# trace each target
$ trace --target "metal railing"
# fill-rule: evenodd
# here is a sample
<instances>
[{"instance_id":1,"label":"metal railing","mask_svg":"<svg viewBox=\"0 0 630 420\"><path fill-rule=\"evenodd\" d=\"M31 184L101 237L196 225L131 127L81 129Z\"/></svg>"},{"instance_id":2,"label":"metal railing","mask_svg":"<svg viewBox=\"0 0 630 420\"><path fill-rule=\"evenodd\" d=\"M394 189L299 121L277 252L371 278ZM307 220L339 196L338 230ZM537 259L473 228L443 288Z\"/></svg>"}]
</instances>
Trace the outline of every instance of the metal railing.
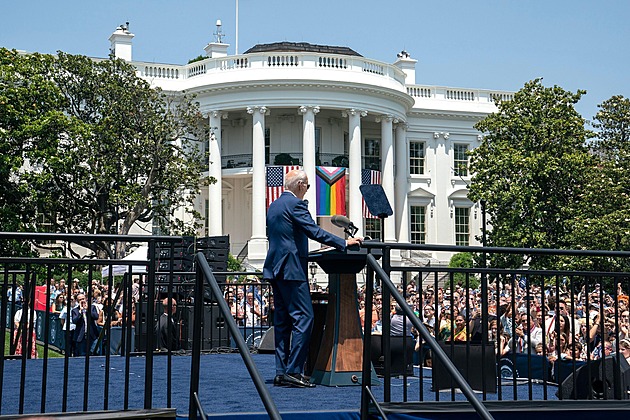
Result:
<instances>
[{"instance_id":1,"label":"metal railing","mask_svg":"<svg viewBox=\"0 0 630 420\"><path fill-rule=\"evenodd\" d=\"M0 355L0 413L22 414L27 410L43 412L93 409L92 401L97 395L99 409L154 408L154 395L165 395L166 405L170 407L173 382L171 357L181 351L168 345L166 351L154 352L157 346L152 326L161 307L159 300L177 295L178 304L193 314L194 325L185 350L197 364L207 341L216 345L239 349L268 412L273 415L274 407L249 356L256 334L262 334L267 325L239 326L228 303L229 294L255 287L270 295L266 285L255 281L231 284L216 281L227 273L209 271L205 259L198 257L197 272L181 272L172 264L162 272L154 257L159 243L170 244L182 241L180 237L10 233L0 233L0 240L10 239L28 242L59 241L82 243L90 240L148 244L148 260L119 260L0 257L1 334L9 337L9 348ZM630 252L588 251L418 245L365 242L364 248L384 250L380 265L369 258L365 293L366 314L372 314L374 277L378 280L385 303L383 314L389 314L390 295L402 309L404 321L411 322L421 337L414 358L430 350L432 363L440 362L452 377L450 400L455 400L455 388L460 388L482 414L483 404L494 392L486 388L486 383L495 383L497 400L534 400L533 386L542 388L542 399L554 399L551 392L564 382L571 388L578 388L578 372L612 372L611 387L603 392L590 382L585 385L586 397L560 392L557 398L615 399L623 395L618 385L623 379L619 368L626 360L621 354L629 331L627 300L630 289L630 273L622 270L618 272L486 267L452 268L429 266L395 266L390 260L393 250L414 250L426 253L467 252L488 257L499 255L531 255L559 259L567 257L628 261ZM60 275L68 279L68 291L75 276L82 279L88 307L92 306L92 291L103 286L120 298L121 325L117 328L106 322L98 337L91 339L84 353L65 346L72 341L70 328L61 325L60 314L52 312L50 278ZM469 356L480 343L481 394L472 396L466 383L471 357L457 373L445 356L460 347ZM391 325L390 316L383 316L383 403L390 403L394 356L390 339ZM32 389L24 389L34 334L37 341L42 370L37 404L33 404ZM130 398L132 359L136 355L145 355L141 407ZM122 358L124 378L117 382L123 389L123 401L111 399L110 374L114 357ZM208 336L200 326L199 310L214 310L223 321L221 331ZM456 344L453 316L446 321L446 307L454 314L455 308L468 316L466 340ZM542 350L538 354L532 334L519 341L517 324L535 325L539 315L544 332L539 340ZM59 351L64 375L55 379L55 396L50 395L47 369L54 351ZM93 352L102 354L104 382L100 389L88 380ZM426 318L413 312L422 310L426 302L440 310L435 316L435 329L430 332ZM372 361L371 322L365 321L364 369ZM69 405L70 379L81 379L80 407ZM403 381L403 400L432 400L420 385L416 399L407 381ZM167 371L158 378L153 375L153 358L167 356ZM569 330L575 339L560 352L560 338L567 323L564 313L569 313ZM124 272L121 282L111 274L102 278L100 270L104 265L112 273L117 266ZM15 397L15 407L6 404L2 389L12 389ZM200 379L191 377L191 404ZM66 323L72 308L69 299L64 305ZM587 337L581 356L577 353L581 338ZM451 328L443 337L439 330L440 323ZM15 354L18 334L22 350L19 355ZM403 347L408 340L415 344L414 338L403 335ZM234 275L257 276L261 273L229 273ZM22 316L14 323L14 315L20 308ZM369 403L368 394L362 401L362 410ZM440 400L440 389L434 389L436 402ZM503 344L501 333L512 336ZM390 278L401 278L400 284L393 284ZM206 289L216 298L206 299ZM401 356L405 366L408 361L404 352ZM486 371L488 360L492 361L491 370ZM113 340L121 341L112 351ZM153 383L161 385L154 394ZM142 319L148 322L142 332ZM497 330L491 328L494 317Z\"/></svg>"},{"instance_id":2,"label":"metal railing","mask_svg":"<svg viewBox=\"0 0 630 420\"><path fill-rule=\"evenodd\" d=\"M148 244L147 260L0 257L0 333L3 337L0 355L0 414L23 414L27 412L56 412L121 409L153 409L156 394L162 406L172 407L173 377L172 357L181 354L191 354L195 340L184 327L193 321L191 316L197 303L205 304L202 308L219 327L194 332L203 346L202 351L232 351L235 341L246 339L247 346L252 349L268 327L262 322L250 326L243 317L237 331L226 332L216 304L194 299L195 272L175 271L180 269L171 257L167 268L162 268L156 253L159 244L164 249L174 251L170 244L182 242L183 237L9 233L0 233L0 240L15 240L36 244L44 241L82 243L101 241ZM81 347L77 347L72 328L74 312L72 297L79 295L79 287L86 298L85 323L91 326L100 322L90 308L98 304L95 290L103 291L103 296L112 299L102 312L102 326L91 327ZM176 315L169 315L169 322L175 323L178 333L178 343L173 343L169 336L165 348L161 349L154 333L154 326L162 308L162 298L176 298L180 308ZM253 287L266 295L268 286L253 281L234 284L221 283L227 294L244 294ZM56 292L50 280L54 277L67 279L63 292L68 298L58 309L53 297ZM143 384L138 398L132 364L137 366L134 356L143 356ZM98 363L103 365L103 383L97 387L90 379L94 356L103 356ZM166 372L155 377L152 359L158 354L166 359ZM120 370L123 375L115 385L122 390L122 398L111 399L112 374ZM59 373L54 379L55 393L50 394L49 368L52 362ZM40 392L34 392L32 385L26 386L27 374L30 384L41 373ZM31 371L31 357L41 358L42 371ZM12 374L8 374L6 360L18 359L10 365ZM77 380L82 384L79 399L76 392ZM106 268L110 274L102 276L101 267ZM159 391L153 392L154 384L159 384ZM171 303L167 303L167 312L171 314ZM136 389L134 397L130 394L132 388ZM224 278L226 273L214 272ZM114 304L120 312L113 311ZM83 360L79 366L75 360Z\"/></svg>"},{"instance_id":3,"label":"metal railing","mask_svg":"<svg viewBox=\"0 0 630 420\"><path fill-rule=\"evenodd\" d=\"M231 315L231 311L215 278L207 262L202 253L198 253L195 258L196 262L196 282L195 315L193 342L192 363L191 384L190 389L191 395L198 392L199 382L200 360L201 324L205 285L209 286L212 295L215 299L222 314L237 346L263 404L271 419L281 419L279 412L262 377L257 368L250 354L249 349L240 333L236 322ZM193 399L191 398L189 413L190 417L196 417L196 410Z\"/></svg>"},{"instance_id":4,"label":"metal railing","mask_svg":"<svg viewBox=\"0 0 630 420\"><path fill-rule=\"evenodd\" d=\"M419 364L422 377L425 354L432 363L433 398L419 385L417 399L410 397L408 382L403 380L403 401L440 401L440 389L436 381L436 365L442 364L450 377L450 402L455 400L455 388L460 388L472 404L476 404L472 399L508 401L523 400L601 399L606 400L627 398L626 358L621 352L629 348L628 295L630 288L630 273L622 269L628 266L629 252L506 248L395 244L366 241L364 247L384 250L380 267L369 256L365 295L365 314L368 319L372 313L373 275L381 288L376 291L382 295L382 328L384 403L391 402L391 379L393 363L407 357L406 353L393 353L391 342L390 300L400 305L403 315L402 326L411 322L419 334L420 340L403 333L403 342L407 340L416 345L415 364ZM615 272L562 269L499 268L487 267L482 263L500 255L527 256L566 262L569 257L576 263L586 260L616 261L621 269ZM393 250L414 250L426 252L468 252L479 257L478 266L471 268L424 267L396 266L390 262ZM475 389L482 392L477 396L471 394L445 361L443 352L449 353L468 381L477 380ZM455 315L458 311L462 316L463 334L456 338ZM371 324L366 320L364 330L366 347L371 346ZM364 367L369 366L371 351L364 349ZM426 316L425 306L436 310L435 315ZM369 370L363 370L364 380L369 386ZM395 286L389 279L394 276L402 281ZM394 374L405 377L410 374L404 369ZM431 279L428 286L420 282L427 277ZM368 409L365 397L362 401L362 410ZM457 354L463 355L463 360L457 361ZM470 377L476 371L480 377ZM582 382L583 377L592 378Z\"/></svg>"},{"instance_id":5,"label":"metal railing","mask_svg":"<svg viewBox=\"0 0 630 420\"><path fill-rule=\"evenodd\" d=\"M486 419L493 419L486 407L477 399L471 387L445 353L437 344L435 339L415 315L390 279L389 276L377 262L373 255L367 254L368 273L366 285L366 314L364 326L364 343L362 385L364 390L369 389L371 382L371 353L370 348L371 344L372 306L371 300L373 295L374 273L381 282L384 290L388 290L418 331L422 339L431 344L435 355L440 360L480 417ZM365 390L362 394L361 413L362 419L368 419L368 404L369 395ZM388 400L388 390L391 385L391 377L386 373L388 369L386 365L385 386L385 399ZM389 328L386 327L384 333L385 343L389 342ZM388 255L384 253L384 263L388 266ZM389 354L389 346L385 344L384 353ZM385 360L390 361L389 357Z\"/></svg>"}]
</instances>

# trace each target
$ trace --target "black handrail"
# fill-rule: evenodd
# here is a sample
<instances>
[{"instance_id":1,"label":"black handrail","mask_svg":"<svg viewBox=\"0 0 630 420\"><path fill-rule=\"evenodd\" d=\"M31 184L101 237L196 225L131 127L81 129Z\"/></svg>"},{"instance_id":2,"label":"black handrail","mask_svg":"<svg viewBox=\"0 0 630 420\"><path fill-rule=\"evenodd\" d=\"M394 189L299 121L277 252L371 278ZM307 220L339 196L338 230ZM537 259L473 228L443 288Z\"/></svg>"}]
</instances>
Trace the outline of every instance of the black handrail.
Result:
<instances>
[{"instance_id":1,"label":"black handrail","mask_svg":"<svg viewBox=\"0 0 630 420\"><path fill-rule=\"evenodd\" d=\"M194 323L192 364L189 417L195 418L194 400L193 393L198 392L199 377L201 330L201 325L203 305L204 286L208 285L217 302L220 311L234 340L268 414L271 419L281 419L280 414L263 379L254 362L247 346L225 300L221 290L207 261L202 253L197 253L195 257L196 267L196 281L195 312Z\"/></svg>"},{"instance_id":2,"label":"black handrail","mask_svg":"<svg viewBox=\"0 0 630 420\"><path fill-rule=\"evenodd\" d=\"M195 402L197 412L195 414L194 418L198 417L196 415L197 413L198 412L202 420L207 420L207 417L201 405L197 392L193 392L194 403Z\"/></svg>"},{"instance_id":3,"label":"black handrail","mask_svg":"<svg viewBox=\"0 0 630 420\"><path fill-rule=\"evenodd\" d=\"M373 403L376 409L383 420L388 420L388 418L377 401L369 386L364 388L364 392L366 392L370 399Z\"/></svg>"},{"instance_id":4,"label":"black handrail","mask_svg":"<svg viewBox=\"0 0 630 420\"><path fill-rule=\"evenodd\" d=\"M471 387L464 378L424 325L420 321L409 307L407 303L389 277L379 264L372 254L367 254L367 265L376 275L381 280L383 289L387 289L416 329L418 330L423 340L429 343L434 353L434 356L440 361L471 404L480 417L488 420L493 418L486 407L477 399ZM365 360L363 375L369 387L371 373L371 369L365 370ZM366 312L366 318L365 325L371 325L371 312ZM368 288L372 282L371 279L367 279ZM365 409L364 403L361 410Z\"/></svg>"}]
</instances>

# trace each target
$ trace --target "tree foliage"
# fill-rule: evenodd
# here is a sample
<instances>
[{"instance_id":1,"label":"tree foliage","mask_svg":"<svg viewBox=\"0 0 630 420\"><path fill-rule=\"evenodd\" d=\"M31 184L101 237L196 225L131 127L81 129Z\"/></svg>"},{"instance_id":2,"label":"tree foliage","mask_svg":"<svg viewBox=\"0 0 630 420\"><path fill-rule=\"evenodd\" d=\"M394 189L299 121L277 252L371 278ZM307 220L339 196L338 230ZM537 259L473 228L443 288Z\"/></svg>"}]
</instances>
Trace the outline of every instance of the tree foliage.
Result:
<instances>
[{"instance_id":1,"label":"tree foliage","mask_svg":"<svg viewBox=\"0 0 630 420\"><path fill-rule=\"evenodd\" d=\"M25 193L30 217L35 210L46 217L49 229L60 232L85 233L112 233L127 234L136 222L149 222L157 217L165 225L165 233L191 234L199 225L199 215L193 210L193 202L203 183L200 176L204 169L197 139L208 139L207 127L202 124L198 104L190 97L165 93L153 88L137 76L134 67L119 59L96 60L86 57L59 52L57 56L39 55L21 55L12 51L0 50L3 59L0 80L13 96L0 102L0 115L7 109L14 118L2 118L2 138L21 145L21 156L12 157L11 175L19 185L27 185ZM111 244L81 243L92 250L114 256ZM29 217L30 222L22 225L38 228L36 221ZM191 214L181 218L176 217L181 209Z\"/></svg>"},{"instance_id":2,"label":"tree foliage","mask_svg":"<svg viewBox=\"0 0 630 420\"><path fill-rule=\"evenodd\" d=\"M572 242L581 248L608 250L630 250L630 100L621 96L614 96L599 105L600 109L592 126L597 130L597 137L593 143L593 148L596 165L593 171L591 180L584 190L582 200L584 204L582 212L573 220L572 233ZM629 263L608 260L595 260L594 267L602 269L618 269L623 267L628 270Z\"/></svg>"},{"instance_id":3,"label":"tree foliage","mask_svg":"<svg viewBox=\"0 0 630 420\"><path fill-rule=\"evenodd\" d=\"M546 88L538 79L527 83L510 101L498 102L498 112L490 115L474 126L485 135L480 146L471 152L471 169L473 174L469 197L473 200L484 200L490 228L488 235L488 245L495 246L545 248L570 248L574 245L571 240L572 220L582 206L582 194L585 186L590 182L594 159L585 142L590 134L585 128L585 121L573 107L585 92L570 93L557 86ZM554 263L543 258L527 261L519 259L506 261L493 261L495 265L520 265L527 262L533 266L548 267Z\"/></svg>"}]
</instances>

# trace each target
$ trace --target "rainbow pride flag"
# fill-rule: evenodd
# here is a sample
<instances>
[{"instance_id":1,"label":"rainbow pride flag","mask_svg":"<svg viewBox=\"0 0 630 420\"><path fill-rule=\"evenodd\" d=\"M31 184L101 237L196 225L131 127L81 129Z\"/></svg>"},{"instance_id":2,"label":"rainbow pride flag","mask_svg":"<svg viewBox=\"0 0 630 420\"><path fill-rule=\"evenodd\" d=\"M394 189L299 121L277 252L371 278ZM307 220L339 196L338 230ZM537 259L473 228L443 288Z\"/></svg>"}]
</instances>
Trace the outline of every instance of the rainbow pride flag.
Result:
<instances>
[{"instance_id":1,"label":"rainbow pride flag","mask_svg":"<svg viewBox=\"0 0 630 420\"><path fill-rule=\"evenodd\" d=\"M332 167L316 166L316 173L317 216L346 215L346 167Z\"/></svg>"}]
</instances>

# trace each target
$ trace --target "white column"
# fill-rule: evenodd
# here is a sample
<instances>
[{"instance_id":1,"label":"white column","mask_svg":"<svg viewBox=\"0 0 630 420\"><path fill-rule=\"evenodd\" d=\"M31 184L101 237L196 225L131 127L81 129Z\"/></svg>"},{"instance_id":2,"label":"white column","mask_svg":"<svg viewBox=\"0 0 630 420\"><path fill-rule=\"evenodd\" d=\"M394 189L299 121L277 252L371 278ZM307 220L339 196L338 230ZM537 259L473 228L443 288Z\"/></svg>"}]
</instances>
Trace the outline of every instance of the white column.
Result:
<instances>
[{"instance_id":1,"label":"white column","mask_svg":"<svg viewBox=\"0 0 630 420\"><path fill-rule=\"evenodd\" d=\"M209 120L210 134L208 151L209 155L209 176L215 178L216 182L208 186L208 197L209 201L208 210L208 236L219 236L223 234L222 228L223 224L222 209L222 182L221 135L221 119L227 119L227 114L220 111L209 111Z\"/></svg>"},{"instance_id":2,"label":"white column","mask_svg":"<svg viewBox=\"0 0 630 420\"><path fill-rule=\"evenodd\" d=\"M247 108L247 112L253 116L252 143L252 235L248 245L248 258L251 264L255 266L262 265L267 252L266 221L266 210L265 205L266 201L265 146L265 116L268 110L265 106L253 106Z\"/></svg>"},{"instance_id":3,"label":"white column","mask_svg":"<svg viewBox=\"0 0 630 420\"><path fill-rule=\"evenodd\" d=\"M381 123L381 145L382 167L382 186L392 209L396 214L394 183L394 160L393 137L393 115L385 115L376 120ZM396 242L395 217L393 215L384 219L384 242Z\"/></svg>"},{"instance_id":4,"label":"white column","mask_svg":"<svg viewBox=\"0 0 630 420\"><path fill-rule=\"evenodd\" d=\"M407 196L408 192L408 160L406 134L407 125L404 121L396 124L395 141L396 164L395 169L395 219L396 229L398 233L398 242L405 243L409 243L409 213Z\"/></svg>"},{"instance_id":5,"label":"white column","mask_svg":"<svg viewBox=\"0 0 630 420\"><path fill-rule=\"evenodd\" d=\"M352 109L342 112L343 117L348 117L349 123L349 166L348 170L349 174L349 209L348 216L358 229L357 236L363 236L362 198L359 188L361 184L362 154L361 117L367 116L367 111Z\"/></svg>"},{"instance_id":6,"label":"white column","mask_svg":"<svg viewBox=\"0 0 630 420\"><path fill-rule=\"evenodd\" d=\"M312 217L316 220L316 190L315 186L316 176L315 133L315 115L321 110L316 106L300 106L299 113L303 115L303 169L306 173L311 187L307 192L305 198L309 202L308 207Z\"/></svg>"},{"instance_id":7,"label":"white column","mask_svg":"<svg viewBox=\"0 0 630 420\"><path fill-rule=\"evenodd\" d=\"M303 117L303 169L306 173L311 187L305 195L305 199L308 200L308 207L312 217L316 221L316 189L315 185L316 175L316 158L315 151L316 147L315 140L315 114L319 113L319 107L315 106L301 106L298 111ZM320 245L315 241L309 239L309 250L319 249Z\"/></svg>"}]
</instances>

